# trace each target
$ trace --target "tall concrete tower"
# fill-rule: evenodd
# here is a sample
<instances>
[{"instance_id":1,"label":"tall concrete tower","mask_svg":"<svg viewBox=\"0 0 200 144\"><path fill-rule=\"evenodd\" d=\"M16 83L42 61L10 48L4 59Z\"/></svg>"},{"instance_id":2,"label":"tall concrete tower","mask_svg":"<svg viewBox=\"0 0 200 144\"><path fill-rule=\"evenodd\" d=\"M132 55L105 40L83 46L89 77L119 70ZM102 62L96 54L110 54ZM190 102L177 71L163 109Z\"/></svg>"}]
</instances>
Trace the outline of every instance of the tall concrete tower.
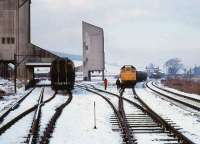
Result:
<instances>
[{"instance_id":1,"label":"tall concrete tower","mask_svg":"<svg viewBox=\"0 0 200 144\"><path fill-rule=\"evenodd\" d=\"M105 60L104 51L104 33L102 28L101 28L85 22L82 22L83 46L83 72L84 80L91 80L91 72L97 71L102 72L102 78L104 79Z\"/></svg>"}]
</instances>

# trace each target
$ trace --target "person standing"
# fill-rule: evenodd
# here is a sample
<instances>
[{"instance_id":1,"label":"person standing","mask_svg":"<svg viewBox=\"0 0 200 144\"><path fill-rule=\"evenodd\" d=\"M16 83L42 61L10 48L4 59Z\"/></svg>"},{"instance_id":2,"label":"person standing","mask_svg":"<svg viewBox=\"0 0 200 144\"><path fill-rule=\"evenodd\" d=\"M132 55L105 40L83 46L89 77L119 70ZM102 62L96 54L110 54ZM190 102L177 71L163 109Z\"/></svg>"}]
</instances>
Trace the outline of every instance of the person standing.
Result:
<instances>
[{"instance_id":1,"label":"person standing","mask_svg":"<svg viewBox=\"0 0 200 144\"><path fill-rule=\"evenodd\" d=\"M108 85L108 81L105 77L104 82L104 87L106 91Z\"/></svg>"},{"instance_id":2,"label":"person standing","mask_svg":"<svg viewBox=\"0 0 200 144\"><path fill-rule=\"evenodd\" d=\"M116 81L117 89L118 91L120 88L120 82L119 77Z\"/></svg>"}]
</instances>

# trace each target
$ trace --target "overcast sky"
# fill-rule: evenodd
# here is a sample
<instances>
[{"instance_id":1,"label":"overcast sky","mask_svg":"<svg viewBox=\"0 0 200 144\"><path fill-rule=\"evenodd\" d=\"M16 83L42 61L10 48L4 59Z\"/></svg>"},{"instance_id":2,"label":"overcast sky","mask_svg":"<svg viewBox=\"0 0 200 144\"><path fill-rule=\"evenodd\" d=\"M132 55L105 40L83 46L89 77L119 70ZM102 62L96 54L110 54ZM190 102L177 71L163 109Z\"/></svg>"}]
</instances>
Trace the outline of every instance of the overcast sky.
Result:
<instances>
[{"instance_id":1,"label":"overcast sky","mask_svg":"<svg viewBox=\"0 0 200 144\"><path fill-rule=\"evenodd\" d=\"M188 66L200 65L200 0L32 0L32 42L46 49L74 54L78 54L82 55L82 20L103 28L104 29L106 61L110 63L127 64L131 64L141 69L145 67L148 63L153 63L162 67L162 64L170 58L177 57L181 59Z\"/></svg>"}]
</instances>

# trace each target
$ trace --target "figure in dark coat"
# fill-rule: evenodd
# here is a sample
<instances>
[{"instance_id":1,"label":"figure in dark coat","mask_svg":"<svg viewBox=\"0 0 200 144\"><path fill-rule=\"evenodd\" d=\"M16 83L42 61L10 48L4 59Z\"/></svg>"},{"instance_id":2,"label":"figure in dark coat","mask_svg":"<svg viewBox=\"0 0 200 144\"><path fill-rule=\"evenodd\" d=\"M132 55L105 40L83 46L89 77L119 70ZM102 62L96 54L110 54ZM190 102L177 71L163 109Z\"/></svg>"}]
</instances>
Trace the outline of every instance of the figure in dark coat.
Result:
<instances>
[{"instance_id":1,"label":"figure in dark coat","mask_svg":"<svg viewBox=\"0 0 200 144\"><path fill-rule=\"evenodd\" d=\"M106 91L108 85L108 81L105 77L104 81L104 85Z\"/></svg>"},{"instance_id":2,"label":"figure in dark coat","mask_svg":"<svg viewBox=\"0 0 200 144\"><path fill-rule=\"evenodd\" d=\"M116 80L117 90L121 89L120 88L120 83L121 85L119 78Z\"/></svg>"}]
</instances>

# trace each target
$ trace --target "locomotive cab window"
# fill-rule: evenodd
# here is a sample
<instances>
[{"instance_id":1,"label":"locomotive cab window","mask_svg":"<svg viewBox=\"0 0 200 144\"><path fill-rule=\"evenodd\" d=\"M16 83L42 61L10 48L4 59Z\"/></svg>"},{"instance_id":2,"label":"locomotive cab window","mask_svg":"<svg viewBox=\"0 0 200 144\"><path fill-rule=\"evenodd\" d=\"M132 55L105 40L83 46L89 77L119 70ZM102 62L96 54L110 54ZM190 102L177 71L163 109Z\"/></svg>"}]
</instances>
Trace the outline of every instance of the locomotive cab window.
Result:
<instances>
[{"instance_id":1,"label":"locomotive cab window","mask_svg":"<svg viewBox=\"0 0 200 144\"><path fill-rule=\"evenodd\" d=\"M126 68L127 71L131 71L132 69L128 67L129 68Z\"/></svg>"}]
</instances>

